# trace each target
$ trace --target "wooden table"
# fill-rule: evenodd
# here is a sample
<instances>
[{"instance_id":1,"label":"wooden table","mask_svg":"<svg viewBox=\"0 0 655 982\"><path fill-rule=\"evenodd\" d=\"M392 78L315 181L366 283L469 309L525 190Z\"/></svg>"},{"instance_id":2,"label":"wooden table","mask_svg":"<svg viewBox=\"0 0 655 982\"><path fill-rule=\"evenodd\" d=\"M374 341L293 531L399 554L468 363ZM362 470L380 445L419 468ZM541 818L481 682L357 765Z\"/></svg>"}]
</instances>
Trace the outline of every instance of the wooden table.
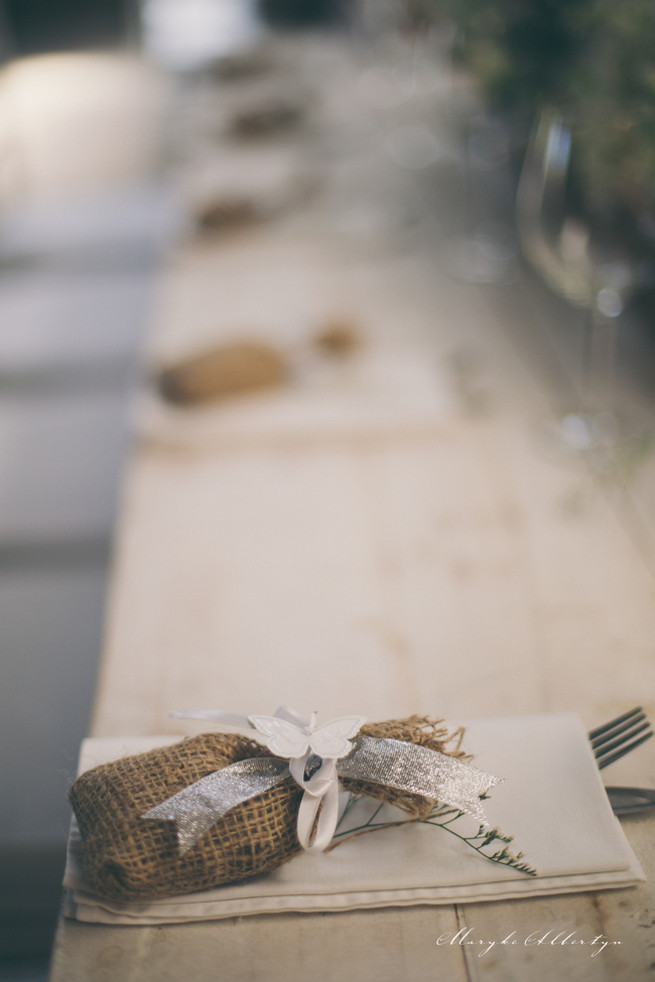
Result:
<instances>
[{"instance_id":1,"label":"wooden table","mask_svg":"<svg viewBox=\"0 0 655 982\"><path fill-rule=\"evenodd\" d=\"M169 720L170 710L200 708L269 713L281 702L329 717L360 712L375 720L417 712L457 717L571 710L591 726L642 700L654 716L652 647L655 625L655 552L651 546L653 462L645 453L634 468L599 476L577 457L562 459L541 438L545 424L571 395L552 355L552 318L561 308L516 264L491 285L452 276L461 236L472 232L461 177L465 164L453 121L476 111L472 94L446 71L439 52L390 42L381 49L319 39L275 47L275 79L313 88L306 128L277 145L278 169L260 182L270 200L308 174L317 179L311 195L290 200L261 222L225 235L183 238L165 266L146 364L152 366L214 341L251 333L287 349L295 370L287 388L207 410L171 411L147 391L135 407L135 444L125 485L106 638L91 735L198 732L202 725ZM282 915L157 928L105 927L62 921L54 952L52 982L301 980L540 980L559 972L574 980L647 980L654 960L653 816L626 820L625 830L650 880L640 888L522 901L316 915ZM194 91L180 113L188 141L180 187L197 189L221 151L219 183L259 152L208 136L252 90L208 87ZM330 366L301 350L310 334L334 317L346 317L360 329L364 343L352 360ZM614 941L597 958L569 944L523 945L531 932L575 932ZM612 782L655 785L655 755L649 746L615 767ZM480 957L479 948L435 943L442 935L472 928L475 939L520 939ZM411 141L435 155L429 167L397 163Z\"/></svg>"}]
</instances>

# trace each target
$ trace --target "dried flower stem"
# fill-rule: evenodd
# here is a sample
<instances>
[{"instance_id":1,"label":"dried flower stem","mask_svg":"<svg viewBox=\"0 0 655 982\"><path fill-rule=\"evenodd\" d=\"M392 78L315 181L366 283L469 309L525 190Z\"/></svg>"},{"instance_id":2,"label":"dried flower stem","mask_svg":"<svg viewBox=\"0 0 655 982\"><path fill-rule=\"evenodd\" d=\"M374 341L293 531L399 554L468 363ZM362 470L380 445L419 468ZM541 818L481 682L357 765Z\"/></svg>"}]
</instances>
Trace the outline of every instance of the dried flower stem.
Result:
<instances>
[{"instance_id":1,"label":"dried flower stem","mask_svg":"<svg viewBox=\"0 0 655 982\"><path fill-rule=\"evenodd\" d=\"M381 802L365 823L354 828L338 831L345 817L356 802L362 798L351 794L339 822L332 842L326 852L357 836L382 829L420 822L442 828L454 835L483 857L492 862L512 868L531 876L537 876L537 870L523 860L524 853L512 854L507 846L513 841L513 837L505 835L496 828L490 829L480 824L476 833L468 836L461 834L452 825L465 816L464 812L446 805L436 804L425 819L405 819L389 822L376 822L375 819L383 806ZM484 851L496 843L503 843L502 847L491 853Z\"/></svg>"}]
</instances>

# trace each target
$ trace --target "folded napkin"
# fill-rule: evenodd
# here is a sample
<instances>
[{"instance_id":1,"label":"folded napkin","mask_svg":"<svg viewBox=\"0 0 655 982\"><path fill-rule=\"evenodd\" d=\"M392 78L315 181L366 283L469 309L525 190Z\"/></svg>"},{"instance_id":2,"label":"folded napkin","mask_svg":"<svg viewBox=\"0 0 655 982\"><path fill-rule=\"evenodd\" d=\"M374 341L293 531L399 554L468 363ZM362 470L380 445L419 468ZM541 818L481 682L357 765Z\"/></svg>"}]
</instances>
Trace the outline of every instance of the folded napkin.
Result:
<instances>
[{"instance_id":1,"label":"folded napkin","mask_svg":"<svg viewBox=\"0 0 655 982\"><path fill-rule=\"evenodd\" d=\"M444 829L420 823L376 831L349 839L327 854L302 854L272 873L234 885L146 903L117 903L93 896L81 872L79 835L72 825L64 883L68 893L64 913L79 920L112 924L163 924L274 912L316 912L424 904L446 904L536 896L631 886L646 878L608 802L583 726L574 715L558 714L466 721L465 748L475 756L474 764L505 779L484 803L489 824L514 837L510 849L521 852L538 873L536 878L489 861ZM121 756L176 742L177 736L127 739L87 739L82 746L80 772Z\"/></svg>"}]
</instances>

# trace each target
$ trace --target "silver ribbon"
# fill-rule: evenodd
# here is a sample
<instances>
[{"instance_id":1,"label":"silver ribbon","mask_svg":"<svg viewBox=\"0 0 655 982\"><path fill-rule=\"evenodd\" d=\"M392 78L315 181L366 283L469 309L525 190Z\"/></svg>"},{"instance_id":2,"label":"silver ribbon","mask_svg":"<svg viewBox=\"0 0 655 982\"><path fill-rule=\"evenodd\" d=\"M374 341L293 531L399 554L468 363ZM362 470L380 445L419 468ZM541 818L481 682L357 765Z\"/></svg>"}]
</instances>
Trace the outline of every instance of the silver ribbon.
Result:
<instances>
[{"instance_id":1,"label":"silver ribbon","mask_svg":"<svg viewBox=\"0 0 655 982\"><path fill-rule=\"evenodd\" d=\"M170 820L176 823L180 855L186 853L213 824L237 805L270 789L291 775L305 791L298 814L298 838L307 851L323 851L331 841L337 822L338 777L350 778L373 783L447 804L474 817L484 825L488 825L481 803L481 796L503 780L454 757L414 744L387 738L356 737L351 753L342 759L321 761L318 769L309 777L295 773L294 763L278 757L257 757L236 762L206 776L142 815L144 819Z\"/></svg>"},{"instance_id":2,"label":"silver ribbon","mask_svg":"<svg viewBox=\"0 0 655 982\"><path fill-rule=\"evenodd\" d=\"M493 786L502 783L502 779L451 756L419 745L388 738L381 739L363 736L357 739L353 750L349 756L338 762L337 767L339 776L367 781L447 804L474 817L484 825L488 825L480 798Z\"/></svg>"},{"instance_id":3,"label":"silver ribbon","mask_svg":"<svg viewBox=\"0 0 655 982\"><path fill-rule=\"evenodd\" d=\"M289 777L288 763L280 758L258 757L238 761L208 775L146 812L141 818L175 821L180 855L190 850L204 833L227 812L244 802L268 790Z\"/></svg>"}]
</instances>

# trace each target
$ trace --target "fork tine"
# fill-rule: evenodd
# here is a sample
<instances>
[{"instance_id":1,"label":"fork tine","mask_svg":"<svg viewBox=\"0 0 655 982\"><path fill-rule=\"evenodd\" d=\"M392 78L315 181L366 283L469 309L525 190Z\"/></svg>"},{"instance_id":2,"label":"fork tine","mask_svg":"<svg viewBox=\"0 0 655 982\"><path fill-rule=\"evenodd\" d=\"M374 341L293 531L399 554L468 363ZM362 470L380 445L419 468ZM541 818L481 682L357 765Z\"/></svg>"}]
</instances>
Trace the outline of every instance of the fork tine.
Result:
<instances>
[{"instance_id":1,"label":"fork tine","mask_svg":"<svg viewBox=\"0 0 655 982\"><path fill-rule=\"evenodd\" d=\"M600 753L605 753L610 751L625 743L651 727L644 715L643 719L639 716L634 723L630 722L625 724L621 727L612 729L602 736L591 741L592 748Z\"/></svg>"},{"instance_id":2,"label":"fork tine","mask_svg":"<svg viewBox=\"0 0 655 982\"><path fill-rule=\"evenodd\" d=\"M590 731L588 737L592 742L598 738L619 726L628 720L632 720L637 721L636 716L640 719L646 719L644 711L642 707L638 706L627 712Z\"/></svg>"},{"instance_id":3,"label":"fork tine","mask_svg":"<svg viewBox=\"0 0 655 982\"><path fill-rule=\"evenodd\" d=\"M596 760L599 771L624 756L651 738L654 734L651 729L647 733L630 743L624 745L606 756L605 754L596 754Z\"/></svg>"},{"instance_id":4,"label":"fork tine","mask_svg":"<svg viewBox=\"0 0 655 982\"><path fill-rule=\"evenodd\" d=\"M597 764L598 768L602 769L625 755L649 739L653 734L650 724L642 707L636 707L631 710L590 731L588 735Z\"/></svg>"}]
</instances>

